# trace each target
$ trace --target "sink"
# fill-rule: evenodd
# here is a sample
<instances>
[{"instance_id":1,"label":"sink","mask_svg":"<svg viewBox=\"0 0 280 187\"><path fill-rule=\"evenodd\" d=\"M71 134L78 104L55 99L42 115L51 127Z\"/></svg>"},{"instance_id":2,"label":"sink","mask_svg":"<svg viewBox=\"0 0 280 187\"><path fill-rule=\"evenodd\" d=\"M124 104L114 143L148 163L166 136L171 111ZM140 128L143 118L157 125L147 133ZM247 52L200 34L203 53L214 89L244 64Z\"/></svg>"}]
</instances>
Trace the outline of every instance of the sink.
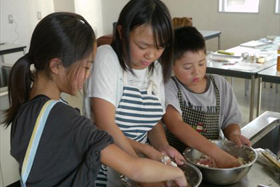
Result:
<instances>
[{"instance_id":1,"label":"sink","mask_svg":"<svg viewBox=\"0 0 280 187\"><path fill-rule=\"evenodd\" d=\"M0 66L0 88L5 87L8 85L8 81L10 70L11 72L11 67L7 66Z\"/></svg>"},{"instance_id":2,"label":"sink","mask_svg":"<svg viewBox=\"0 0 280 187\"><path fill-rule=\"evenodd\" d=\"M267 149L271 151L273 156L279 155L280 151L280 113L278 112L267 111L262 114L246 125L241 129L241 133L246 137L252 142L252 148L258 148ZM248 182L245 179L244 187L265 186L279 186L280 182L279 175L273 170L266 164L263 164L263 162L256 162L250 171L247 175ZM242 187L239 184L235 187ZM258 185L262 183L264 185Z\"/></svg>"},{"instance_id":3,"label":"sink","mask_svg":"<svg viewBox=\"0 0 280 187\"><path fill-rule=\"evenodd\" d=\"M252 143L252 147L255 148L259 148L268 149L276 155L280 152L280 113L267 111L266 112L259 116L241 129L242 134L249 139Z\"/></svg>"},{"instance_id":4,"label":"sink","mask_svg":"<svg viewBox=\"0 0 280 187\"><path fill-rule=\"evenodd\" d=\"M268 149L276 155L277 155L280 150L280 120L277 120L270 124L270 128L271 127L269 131L270 132L259 134L256 136L260 136L259 140L255 142L252 146L254 148L259 148Z\"/></svg>"},{"instance_id":5,"label":"sink","mask_svg":"<svg viewBox=\"0 0 280 187\"><path fill-rule=\"evenodd\" d=\"M7 92L7 88L8 84L9 76L12 66L11 64L4 63L0 63L0 96L3 95L4 92Z\"/></svg>"}]
</instances>

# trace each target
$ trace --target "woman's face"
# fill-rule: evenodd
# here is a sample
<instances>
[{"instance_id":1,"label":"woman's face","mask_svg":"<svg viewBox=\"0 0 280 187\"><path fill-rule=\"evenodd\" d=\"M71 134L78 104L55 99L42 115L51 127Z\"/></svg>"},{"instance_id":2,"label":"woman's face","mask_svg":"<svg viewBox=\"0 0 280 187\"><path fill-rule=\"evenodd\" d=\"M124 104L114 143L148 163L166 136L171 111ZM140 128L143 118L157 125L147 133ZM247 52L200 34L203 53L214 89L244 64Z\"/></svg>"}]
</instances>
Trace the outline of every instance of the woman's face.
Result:
<instances>
[{"instance_id":1,"label":"woman's face","mask_svg":"<svg viewBox=\"0 0 280 187\"><path fill-rule=\"evenodd\" d=\"M176 61L173 67L174 74L175 74L179 81L183 83L185 85L190 88L193 86L195 86L199 85L202 80L204 79L206 71L206 56L204 50L200 50L197 52L193 52L189 51L185 52L181 58L177 60Z\"/></svg>"},{"instance_id":2,"label":"woman's face","mask_svg":"<svg viewBox=\"0 0 280 187\"><path fill-rule=\"evenodd\" d=\"M129 46L130 44L131 61L132 69L144 69L146 68L161 56L164 51L164 48L159 48L158 50L154 42L153 32L152 27L148 24L146 25L142 25L136 28L130 32L130 39Z\"/></svg>"}]
</instances>

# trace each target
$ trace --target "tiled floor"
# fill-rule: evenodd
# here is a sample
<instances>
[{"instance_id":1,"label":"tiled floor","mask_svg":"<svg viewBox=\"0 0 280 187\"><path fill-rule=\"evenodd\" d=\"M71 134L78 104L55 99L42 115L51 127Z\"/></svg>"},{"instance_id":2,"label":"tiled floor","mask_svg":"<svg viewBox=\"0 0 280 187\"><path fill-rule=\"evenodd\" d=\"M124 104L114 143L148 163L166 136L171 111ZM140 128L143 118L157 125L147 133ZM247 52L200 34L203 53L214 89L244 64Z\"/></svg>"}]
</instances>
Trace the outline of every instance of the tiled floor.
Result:
<instances>
[{"instance_id":1,"label":"tiled floor","mask_svg":"<svg viewBox=\"0 0 280 187\"><path fill-rule=\"evenodd\" d=\"M234 84L233 86L234 92L237 98L241 111L243 115L243 122L239 125L243 126L249 123L249 115L250 95L250 91L247 91L247 96L245 96L245 79L238 78L234 78ZM266 111L269 111L280 112L280 84L278 84L279 90L278 94L277 92L276 94L276 87L274 83L272 88L270 88L270 83L266 83L266 87L262 89L262 101L260 114L261 114ZM70 105L77 107L82 110L82 94L80 94L80 95L76 97L70 96L64 96L68 101ZM230 77L226 77L226 79L230 82L231 82L231 78ZM255 107L256 105L257 95L257 91L256 93L255 100ZM256 108L254 111L254 115L256 116Z\"/></svg>"}]
</instances>

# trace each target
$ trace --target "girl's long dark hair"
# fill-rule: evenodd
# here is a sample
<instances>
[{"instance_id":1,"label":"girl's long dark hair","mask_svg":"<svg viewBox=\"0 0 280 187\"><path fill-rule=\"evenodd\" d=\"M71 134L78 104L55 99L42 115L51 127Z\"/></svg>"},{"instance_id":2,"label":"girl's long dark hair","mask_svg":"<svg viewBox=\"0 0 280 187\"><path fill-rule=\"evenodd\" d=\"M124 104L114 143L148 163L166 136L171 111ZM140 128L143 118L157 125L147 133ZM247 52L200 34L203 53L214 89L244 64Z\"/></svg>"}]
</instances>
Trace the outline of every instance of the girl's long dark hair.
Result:
<instances>
[{"instance_id":1,"label":"girl's long dark hair","mask_svg":"<svg viewBox=\"0 0 280 187\"><path fill-rule=\"evenodd\" d=\"M173 28L169 11L165 4L158 0L130 0L122 10L119 17L117 24L122 26L122 41L117 29L114 29L113 40L111 44L117 55L120 62L121 67L125 70L129 70L133 73L131 67L129 45L129 35L132 30L139 26L147 24L151 25L153 31L154 39L157 48L164 47L165 49L162 55L159 60L162 66L163 70L163 76L165 83L170 77L172 69L173 53L173 41L174 39ZM152 63L149 68L152 71L154 67Z\"/></svg>"},{"instance_id":2,"label":"girl's long dark hair","mask_svg":"<svg viewBox=\"0 0 280 187\"><path fill-rule=\"evenodd\" d=\"M34 76L30 69L31 64L34 64L35 72L44 71L49 75L49 62L54 58L60 58L64 67L69 67L74 63L86 57L92 53L95 36L93 29L83 17L74 13L58 12L56 13L52 13L41 20L36 27L32 35L29 52L17 61L13 66L9 76L8 89L8 94L10 105L9 109L5 113L5 118L4 122L6 126L9 126L14 119L20 106L29 100L30 91L32 84L34 81Z\"/></svg>"}]
</instances>

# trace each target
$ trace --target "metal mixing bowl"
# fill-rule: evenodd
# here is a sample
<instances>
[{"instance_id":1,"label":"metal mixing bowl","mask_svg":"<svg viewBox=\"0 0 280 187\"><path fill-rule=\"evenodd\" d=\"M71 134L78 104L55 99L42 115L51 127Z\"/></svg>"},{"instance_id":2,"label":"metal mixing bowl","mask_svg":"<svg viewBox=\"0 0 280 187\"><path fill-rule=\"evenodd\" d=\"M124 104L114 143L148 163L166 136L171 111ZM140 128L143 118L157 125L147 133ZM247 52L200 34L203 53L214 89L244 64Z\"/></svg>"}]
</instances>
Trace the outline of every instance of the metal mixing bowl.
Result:
<instances>
[{"instance_id":1,"label":"metal mixing bowl","mask_svg":"<svg viewBox=\"0 0 280 187\"><path fill-rule=\"evenodd\" d=\"M188 187L198 187L202 181L202 175L199 169L193 165L189 163L185 162L187 163L182 164L184 165L177 166L183 170L186 177L188 183ZM125 187L139 187L138 183L127 178L128 177L122 176L121 177L122 181Z\"/></svg>"},{"instance_id":2,"label":"metal mixing bowl","mask_svg":"<svg viewBox=\"0 0 280 187\"><path fill-rule=\"evenodd\" d=\"M177 166L183 170L187 180L189 186L192 187L198 187L202 181L202 174L199 169L195 166L191 164L186 162L186 163L182 164L184 165Z\"/></svg>"},{"instance_id":3,"label":"metal mixing bowl","mask_svg":"<svg viewBox=\"0 0 280 187\"><path fill-rule=\"evenodd\" d=\"M251 167L255 162L257 159L257 154L255 150L247 146L239 147L234 143L230 141L224 140L212 140L213 144L214 143L220 148L232 155L236 157L240 157L243 158L246 163L246 164L242 165L238 167L230 168L215 168L197 164L196 163L204 154L195 149L191 148L186 148L186 149L183 153L183 154L187 161L188 161L194 165L199 168L203 176L203 180L210 183L218 185L227 185L235 183L242 179L249 171Z\"/></svg>"}]
</instances>

